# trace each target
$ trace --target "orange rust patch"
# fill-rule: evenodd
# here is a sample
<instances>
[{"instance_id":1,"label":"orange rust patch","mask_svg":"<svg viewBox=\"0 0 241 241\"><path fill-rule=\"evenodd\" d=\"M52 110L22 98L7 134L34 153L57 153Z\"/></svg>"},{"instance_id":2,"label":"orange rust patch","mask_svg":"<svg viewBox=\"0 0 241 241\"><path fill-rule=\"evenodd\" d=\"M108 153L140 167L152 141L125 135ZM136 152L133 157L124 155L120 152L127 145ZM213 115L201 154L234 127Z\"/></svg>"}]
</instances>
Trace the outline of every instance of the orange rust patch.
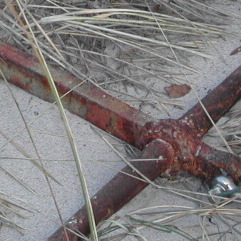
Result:
<instances>
[{"instance_id":1,"label":"orange rust patch","mask_svg":"<svg viewBox=\"0 0 241 241\"><path fill-rule=\"evenodd\" d=\"M27 84L22 82L20 78L16 77L13 77L9 79L9 83L10 81L13 85L14 84L27 91L31 91L31 87Z\"/></svg>"},{"instance_id":2,"label":"orange rust patch","mask_svg":"<svg viewBox=\"0 0 241 241\"><path fill-rule=\"evenodd\" d=\"M106 109L102 108L96 104L92 104L89 108L86 115L86 119L96 125L100 128L105 130L109 127L110 119L109 113Z\"/></svg>"},{"instance_id":3,"label":"orange rust patch","mask_svg":"<svg viewBox=\"0 0 241 241\"><path fill-rule=\"evenodd\" d=\"M29 67L38 62L38 61L36 57L32 56L21 50L7 44L0 44L0 58L1 58L8 61L10 60L19 65L24 65L25 67Z\"/></svg>"}]
</instances>

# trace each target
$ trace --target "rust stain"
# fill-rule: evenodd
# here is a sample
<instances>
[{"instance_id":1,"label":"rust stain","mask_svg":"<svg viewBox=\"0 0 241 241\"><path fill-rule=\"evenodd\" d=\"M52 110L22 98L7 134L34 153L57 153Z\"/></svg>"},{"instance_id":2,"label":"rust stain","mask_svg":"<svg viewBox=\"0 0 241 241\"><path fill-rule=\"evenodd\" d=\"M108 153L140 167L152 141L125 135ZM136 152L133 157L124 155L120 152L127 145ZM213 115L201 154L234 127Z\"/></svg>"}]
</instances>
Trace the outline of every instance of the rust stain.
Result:
<instances>
[{"instance_id":1,"label":"rust stain","mask_svg":"<svg viewBox=\"0 0 241 241\"><path fill-rule=\"evenodd\" d=\"M96 222L98 223L103 220L109 217L118 210L122 207L148 185L148 183L123 174L126 173L140 178L141 177L128 166L127 166L122 169L123 173L119 173L96 194L92 198L91 200ZM133 165L144 175L152 181L159 176L160 172L164 172L167 165L168 167L168 160L173 159L175 154L170 144L169 144L164 141L155 140L150 143L147 146L143 151L140 158L157 158L162 155L168 158L162 161L152 162L148 164L147 166L145 162L139 161L133 162ZM66 222L67 227L72 229L76 229L83 234L88 234L90 230L89 229L86 207L85 206L77 212L70 220ZM60 241L65 240L63 230L64 229L60 228L47 240L52 241ZM82 240L69 231L68 230L68 238L72 241L77 241ZM68 225L72 219L81 220L81 222L76 225Z\"/></svg>"},{"instance_id":2,"label":"rust stain","mask_svg":"<svg viewBox=\"0 0 241 241\"><path fill-rule=\"evenodd\" d=\"M88 110L86 114L86 119L87 119L92 123L100 128L104 130L107 130L110 124L110 120L109 111L104 108L103 108L96 104L92 104Z\"/></svg>"},{"instance_id":3,"label":"rust stain","mask_svg":"<svg viewBox=\"0 0 241 241\"><path fill-rule=\"evenodd\" d=\"M24 83L20 81L22 80L18 77L13 77L9 79L10 82L14 84L19 86L21 88L30 92L31 89L28 83Z\"/></svg>"},{"instance_id":4,"label":"rust stain","mask_svg":"<svg viewBox=\"0 0 241 241\"><path fill-rule=\"evenodd\" d=\"M0 55L3 60L7 60L7 61L11 60L12 61L16 64L25 65L26 67L30 67L31 66L35 63L39 63L38 62L37 58L34 57L21 50L14 47L10 45L2 43L0 43Z\"/></svg>"},{"instance_id":5,"label":"rust stain","mask_svg":"<svg viewBox=\"0 0 241 241\"><path fill-rule=\"evenodd\" d=\"M143 149L142 158L153 158L154 156L163 157L154 164L151 163L135 166L140 170L149 178L152 175L157 174L156 170L160 173L166 170L170 173L176 173L181 170L183 170L191 174L204 179L212 178L220 174L220 169L225 170L233 179L238 184L241 180L241 161L237 156L224 152L216 150L203 143L200 139L212 125L199 103L178 120L168 119L153 122L148 122L140 129L132 126L136 123L129 122L122 118L112 119L112 125L126 136L125 139L139 148ZM105 218L109 217L143 189L146 186L139 183L135 183L135 179L124 176L119 172L116 176L95 195L94 208L97 223ZM207 108L212 118L217 121L240 98L241 84L241 66L210 93L202 101ZM60 240L62 229L60 228L47 240L52 241ZM89 234L88 220L79 226L78 229L85 234ZM77 212L83 218L82 214L86 211L84 207ZM164 141L165 145L160 146L155 142L158 140ZM163 151L160 155L156 155L155 150ZM106 205L111 208L112 212L106 211ZM74 236L72 240L81 240ZM128 167L125 167L122 171L127 171ZM133 182L135 185L131 189ZM132 169L129 173L133 174ZM133 139L134 135L138 137ZM130 187L131 191L127 192ZM114 192L118 189L118 193Z\"/></svg>"},{"instance_id":6,"label":"rust stain","mask_svg":"<svg viewBox=\"0 0 241 241\"><path fill-rule=\"evenodd\" d=\"M91 122L100 128L107 131L115 136L133 144L135 140L137 132L143 127L147 119L153 119L146 115L109 95L103 91L92 85L84 83L79 87L72 91L69 91L77 84L81 82L75 78L59 69L49 66L50 72L51 72L57 88L61 96L69 92L63 99L63 104L68 110ZM11 46L5 44L0 45L0 49L5 50L0 52L0 58L4 58L0 65L5 68L5 72L9 81L13 80L13 83L35 95L47 101L53 102L54 98L51 92L50 87L46 78L43 74L39 64L31 64L32 60L37 60L33 57ZM21 61L15 61L14 58L17 58ZM5 54L7 47L8 46L8 52ZM17 77L19 81L15 81ZM126 130L123 134L123 129ZM133 130L130 128L137 128ZM114 123L115 120L118 124ZM123 128L117 128L122 126Z\"/></svg>"}]
</instances>

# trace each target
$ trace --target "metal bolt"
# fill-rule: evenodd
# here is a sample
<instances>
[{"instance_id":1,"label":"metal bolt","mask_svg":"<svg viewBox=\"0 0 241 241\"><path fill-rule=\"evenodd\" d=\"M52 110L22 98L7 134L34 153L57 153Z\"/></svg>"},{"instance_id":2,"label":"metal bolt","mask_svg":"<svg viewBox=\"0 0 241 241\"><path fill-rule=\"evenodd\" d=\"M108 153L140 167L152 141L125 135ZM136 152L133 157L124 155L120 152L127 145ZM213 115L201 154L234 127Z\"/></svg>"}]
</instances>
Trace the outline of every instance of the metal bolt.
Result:
<instances>
[{"instance_id":1,"label":"metal bolt","mask_svg":"<svg viewBox=\"0 0 241 241\"><path fill-rule=\"evenodd\" d=\"M207 192L211 195L221 196L230 197L236 196L241 199L241 196L240 189L233 181L230 177L223 176L219 176L213 179L213 187ZM214 202L218 202L217 201L213 196L212 199Z\"/></svg>"}]
</instances>

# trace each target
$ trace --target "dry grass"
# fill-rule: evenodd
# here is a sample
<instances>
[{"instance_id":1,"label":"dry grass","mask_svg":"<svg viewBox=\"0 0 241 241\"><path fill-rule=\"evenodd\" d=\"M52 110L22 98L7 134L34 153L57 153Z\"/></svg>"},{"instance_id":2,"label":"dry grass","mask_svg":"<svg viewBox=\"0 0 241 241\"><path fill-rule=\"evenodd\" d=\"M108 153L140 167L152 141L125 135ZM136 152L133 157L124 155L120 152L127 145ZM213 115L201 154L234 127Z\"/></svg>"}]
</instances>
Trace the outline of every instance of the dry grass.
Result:
<instances>
[{"instance_id":1,"label":"dry grass","mask_svg":"<svg viewBox=\"0 0 241 241\"><path fill-rule=\"evenodd\" d=\"M82 185L86 203L90 204L87 187L74 137L61 103L61 98L56 91L53 81L46 65L46 61L63 68L83 80L93 84L139 108L146 106L153 106L159 113L168 112L169 104L180 108L183 104L179 101L169 100L162 87L175 83L181 84L186 83L193 87L193 93L197 94L188 77L200 70L189 61L194 56L207 59L213 58L205 50L217 39L235 33L229 32L228 25L232 18L237 18L234 14L220 10L207 1L186 0L174 1L122 1L118 2L108 1L83 1L72 4L60 1L31 1L27 2L18 0L13 2L5 1L9 5L0 10L0 23L2 34L2 40L12 43L27 51L37 55L51 84L62 118L64 122ZM96 229L91 212L91 205L89 205L89 217L92 222L92 240L98 240L97 233L104 240L118 240L133 237L139 240L147 240L142 230L147 228L170 234L173 233L181 238L189 240L211 240L212 236L220 240L225 240L230 233L239 236L240 212L238 208L230 206L230 202L240 203L232 199L222 198L218 204L210 203L204 192L193 192L197 189L185 178L175 185L180 185L180 189L171 187L162 183L151 183L154 188L164 190L168 193L188 201L187 206L171 205L160 206L156 207L152 206L122 215L122 217L107 220ZM240 112L231 112L229 116L230 120L226 127L218 126L215 132L215 136L218 130L226 145L240 146L240 122L235 118L240 116ZM43 170L62 223L63 219L49 179L50 175L44 167L42 158L32 136L30 126L21 115L23 121L37 155L36 160L27 154L23 156L35 163ZM182 229L182 220L195 216L198 221L198 233L202 235L198 237L191 236L187 227ZM207 231L206 219L213 217L225 229L215 233ZM128 158L124 157L119 150L103 137L117 155L131 166ZM20 230L22 229L10 221L2 210L0 216L2 221ZM16 205L3 199L4 208ZM18 216L18 211L11 208L11 212ZM8 138L13 146L14 137ZM12 95L16 105L19 106L16 98ZM182 190L185 185L191 190ZM23 186L31 191L31 187ZM150 181L143 177L146 182Z\"/></svg>"}]
</instances>

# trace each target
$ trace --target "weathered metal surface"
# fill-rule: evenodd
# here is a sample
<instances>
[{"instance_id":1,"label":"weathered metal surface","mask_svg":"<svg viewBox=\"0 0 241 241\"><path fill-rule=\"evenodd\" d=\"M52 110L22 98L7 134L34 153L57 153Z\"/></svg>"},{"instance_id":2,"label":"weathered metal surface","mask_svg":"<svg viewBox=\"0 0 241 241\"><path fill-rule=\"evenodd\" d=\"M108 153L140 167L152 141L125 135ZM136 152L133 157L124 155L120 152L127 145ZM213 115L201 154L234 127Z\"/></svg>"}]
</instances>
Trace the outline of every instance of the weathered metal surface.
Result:
<instances>
[{"instance_id":1,"label":"weathered metal surface","mask_svg":"<svg viewBox=\"0 0 241 241\"><path fill-rule=\"evenodd\" d=\"M153 120L155 119L131 107L125 103L113 97L96 87L90 84L82 82L71 75L59 69L48 66L60 95L63 95L69 92L62 100L64 107L73 113L90 122L98 127L127 142L134 145L139 135L141 130L147 121ZM46 78L43 74L41 67L36 58L14 47L7 44L0 43L0 65L8 81L37 96L40 98L50 102L54 102L54 98L52 94ZM80 86L71 91L69 91L77 85L80 84Z\"/></svg>"},{"instance_id":2,"label":"weathered metal surface","mask_svg":"<svg viewBox=\"0 0 241 241\"><path fill-rule=\"evenodd\" d=\"M142 158L152 158L159 157L158 161L148 163L139 161L134 163L135 167L152 181L165 170L172 174L184 170L196 176L204 178L210 178L220 174L220 168L224 169L238 183L241 179L241 166L239 158L231 154L215 150L202 142L200 138L212 125L199 103L196 105L178 120L167 119L158 121L118 100L107 94L91 84L85 83L71 91L80 82L75 77L60 70L49 66L59 93L63 95L70 91L62 100L65 108L85 119L102 129L131 144L142 150ZM0 44L0 65L8 80L29 92L45 100L54 102L47 80L42 73L37 59L11 46L4 44ZM130 200L145 187L147 183L119 173L92 198L92 202L97 223L110 216ZM215 122L240 98L241 87L241 66L236 71L204 98L202 102ZM85 206L69 221L69 228L77 228L86 235L89 229ZM49 240L78 240L73 234L69 233L69 239L63 235L61 227ZM131 168L125 167L122 171L139 176Z\"/></svg>"},{"instance_id":3,"label":"weathered metal surface","mask_svg":"<svg viewBox=\"0 0 241 241\"><path fill-rule=\"evenodd\" d=\"M215 124L241 97L241 65L229 76L220 84L214 89L205 97L202 100L202 102ZM187 122L192 129L200 136L202 136L213 126L209 118L205 113L200 103L198 103L193 107L178 120L183 122Z\"/></svg>"},{"instance_id":4,"label":"weathered metal surface","mask_svg":"<svg viewBox=\"0 0 241 241\"><path fill-rule=\"evenodd\" d=\"M142 178L128 166L126 166L108 183L95 195L91 199L93 209L95 216L96 223L106 219L121 208L149 184L148 183L139 179L133 177ZM170 144L162 140L154 140L146 146L141 155L140 158L159 158L160 156L164 156L163 160L152 161L148 163L141 161L132 162L133 166L136 168L151 181L155 180L168 166L169 160L174 159L174 152ZM77 230L87 236L89 232L89 227L86 208L85 206L73 215L71 219L66 222L66 227L72 230ZM65 241L69 240L73 241L82 240L70 231L67 232L68 238L61 227L47 240L52 241Z\"/></svg>"},{"instance_id":5,"label":"weathered metal surface","mask_svg":"<svg viewBox=\"0 0 241 241\"><path fill-rule=\"evenodd\" d=\"M162 120L155 123L151 122L147 123L143 129L139 139L141 148L146 146L140 158L158 158L159 160L147 163L139 161L134 163L135 168L152 181L164 171L170 174L175 174L181 170L183 170L191 174L204 179L210 179L221 174L220 168L226 171L233 179L237 183L241 181L241 163L239 158L231 154L213 149L201 141L188 125L177 120L168 119ZM147 186L147 183L138 180L125 174L130 174L139 177L130 167L127 166L110 181L91 199L95 216L96 223L106 219L117 211L128 202L143 189ZM84 205L71 219L66 222L67 230L78 230L82 235L88 235L89 229L86 207ZM47 241L66 241L68 240L77 241L81 239L69 231L66 238L63 228L61 226Z\"/></svg>"},{"instance_id":6,"label":"weathered metal surface","mask_svg":"<svg viewBox=\"0 0 241 241\"><path fill-rule=\"evenodd\" d=\"M175 153L175 157L168 165L170 169L169 172L174 173L183 170L195 176L202 178L208 179L212 178L220 173L220 168L226 171L228 175L230 175L237 184L241 181L241 161L239 157L229 153L217 150L211 147L204 143L200 139L189 125L178 120L168 119L164 119L166 120L161 120L156 123L151 122L146 124L142 131L140 139L141 145L145 146L145 144L157 139L161 139L165 141L171 145Z\"/></svg>"},{"instance_id":7,"label":"weathered metal surface","mask_svg":"<svg viewBox=\"0 0 241 241\"><path fill-rule=\"evenodd\" d=\"M87 83L83 83L72 75L58 69L49 66L50 71L54 79L60 95L63 95L79 84L81 85L76 88L65 96L62 100L66 109L79 116L89 121L100 128L133 145L139 148L138 141L140 133L146 122L155 121L152 117L141 112L121 101L114 98L103 91L92 85ZM41 67L36 58L14 47L7 44L0 43L0 65L8 80L12 83L37 96L52 103L54 100L46 78L42 73ZM215 122L228 111L230 107L234 105L241 95L241 66L227 78L204 98L202 100L203 103L213 120ZM212 125L209 119L199 103L198 103L178 120L186 123L201 137Z\"/></svg>"}]
</instances>

